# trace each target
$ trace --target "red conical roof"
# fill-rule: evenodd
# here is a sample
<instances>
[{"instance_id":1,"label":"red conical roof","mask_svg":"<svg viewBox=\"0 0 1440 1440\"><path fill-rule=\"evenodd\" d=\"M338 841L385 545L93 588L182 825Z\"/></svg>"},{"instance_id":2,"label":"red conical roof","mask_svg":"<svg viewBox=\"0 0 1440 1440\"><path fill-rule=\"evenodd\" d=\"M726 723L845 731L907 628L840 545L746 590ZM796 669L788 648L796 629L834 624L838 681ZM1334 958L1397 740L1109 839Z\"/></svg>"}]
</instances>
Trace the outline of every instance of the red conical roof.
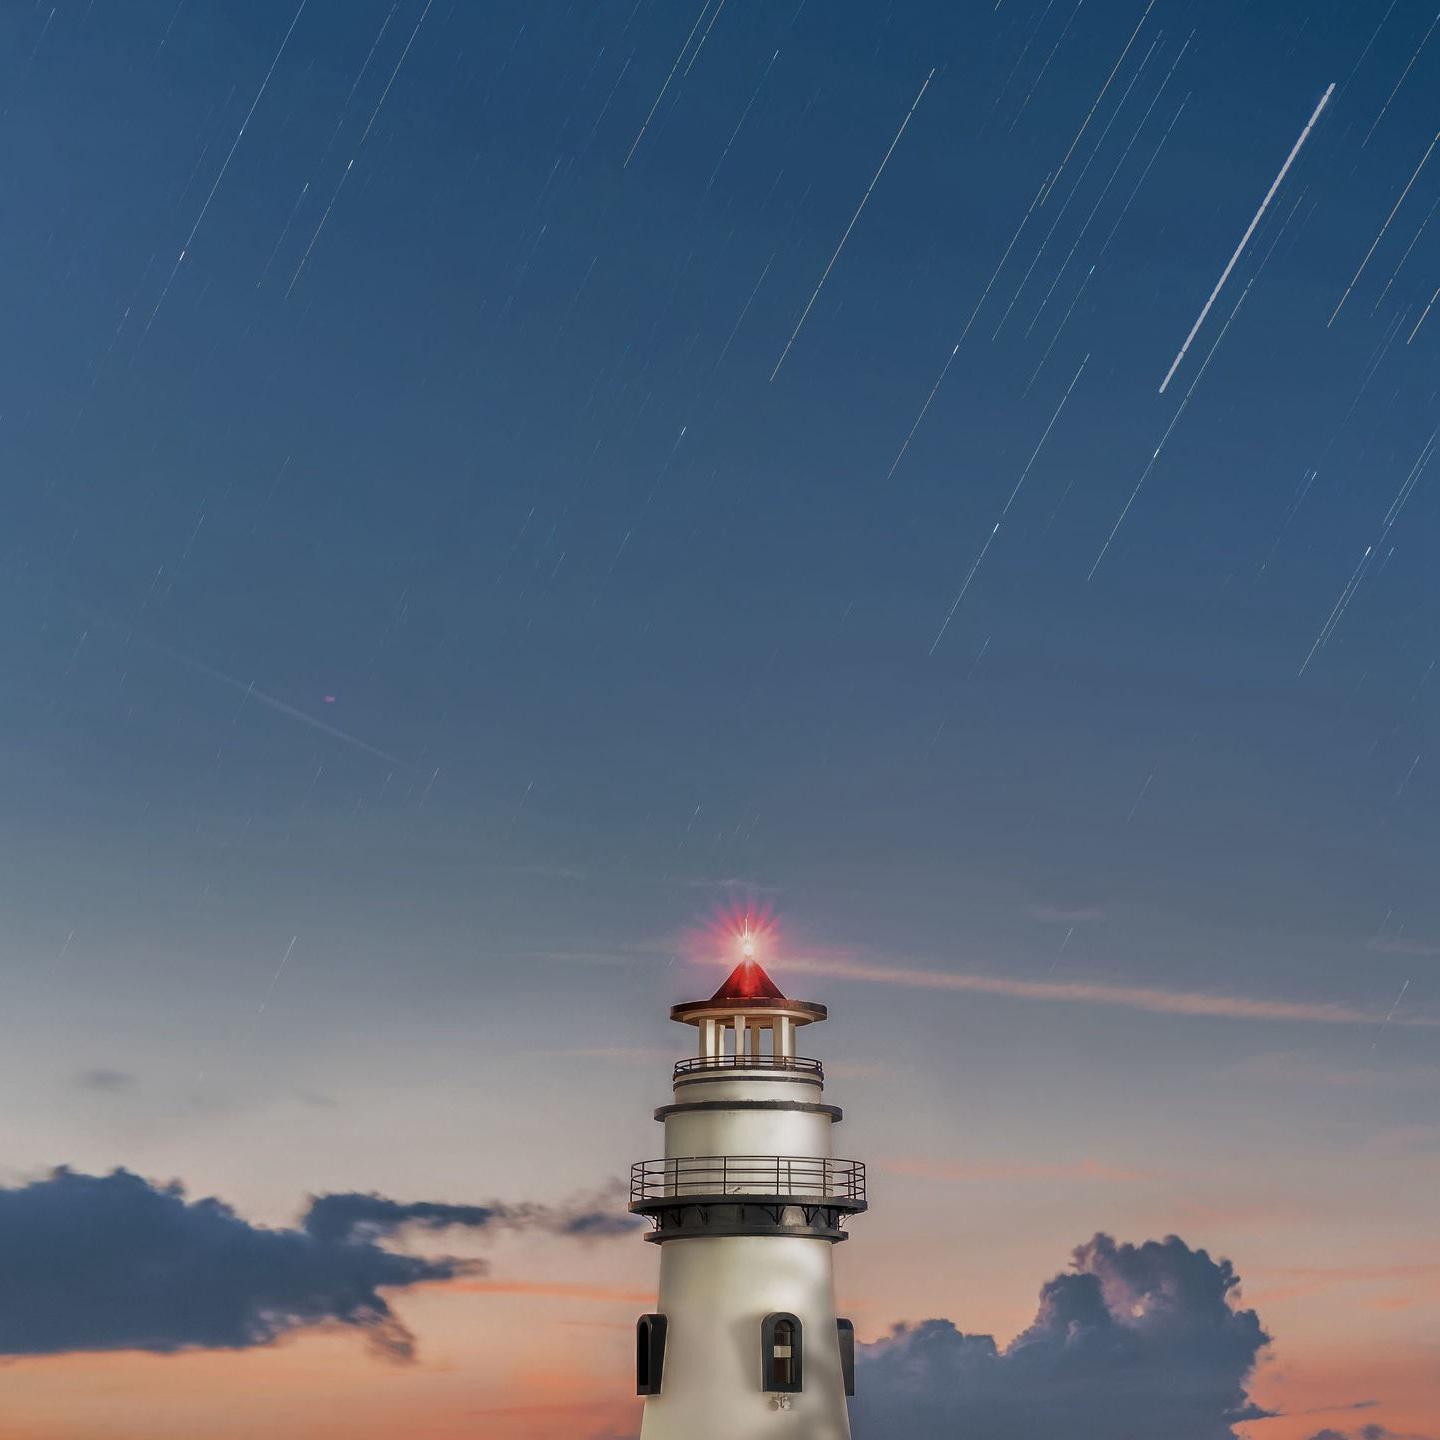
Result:
<instances>
[{"instance_id":1,"label":"red conical roof","mask_svg":"<svg viewBox=\"0 0 1440 1440\"><path fill-rule=\"evenodd\" d=\"M746 1000L769 999L782 1001L786 998L758 963L752 958L747 957L738 964L726 980L711 998L712 1002L730 1000Z\"/></svg>"}]
</instances>

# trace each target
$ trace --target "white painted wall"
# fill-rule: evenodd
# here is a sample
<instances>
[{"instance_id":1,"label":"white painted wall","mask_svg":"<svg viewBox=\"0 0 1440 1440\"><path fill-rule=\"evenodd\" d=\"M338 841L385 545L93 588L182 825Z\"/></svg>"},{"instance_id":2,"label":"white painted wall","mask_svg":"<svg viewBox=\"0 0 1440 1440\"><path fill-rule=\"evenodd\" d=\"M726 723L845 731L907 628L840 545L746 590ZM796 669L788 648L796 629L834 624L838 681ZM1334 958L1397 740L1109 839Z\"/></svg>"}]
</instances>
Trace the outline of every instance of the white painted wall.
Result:
<instances>
[{"instance_id":1,"label":"white painted wall","mask_svg":"<svg viewBox=\"0 0 1440 1440\"><path fill-rule=\"evenodd\" d=\"M739 1110L686 1112L666 1117L666 1156L785 1155L796 1157L828 1157L831 1153L831 1121L827 1115L793 1111Z\"/></svg>"},{"instance_id":2,"label":"white painted wall","mask_svg":"<svg viewBox=\"0 0 1440 1440\"><path fill-rule=\"evenodd\" d=\"M669 1317L662 1394L646 1401L640 1440L849 1440L850 1433L837 1335L832 1266L833 1246L826 1240L794 1236L690 1237L663 1244L658 1311ZM804 1391L783 1397L792 1408L777 1409L777 1397L762 1393L761 1324L766 1314L792 1312L803 1322Z\"/></svg>"},{"instance_id":3,"label":"white painted wall","mask_svg":"<svg viewBox=\"0 0 1440 1440\"><path fill-rule=\"evenodd\" d=\"M706 1078L685 1077L673 1087L676 1104L721 1099L755 1099L796 1101L806 1103L821 1103L822 1086L818 1078L800 1077L801 1072L770 1072L761 1070L745 1072L695 1072Z\"/></svg>"},{"instance_id":4,"label":"white painted wall","mask_svg":"<svg viewBox=\"0 0 1440 1440\"><path fill-rule=\"evenodd\" d=\"M849 1440L850 1432L837 1333L833 1277L834 1244L818 1237L782 1236L697 1236L667 1240L662 1246L658 1309L668 1320L662 1394L646 1398L641 1440ZM733 1155L831 1157L831 1117L824 1113L737 1109L680 1112L666 1117L665 1155L669 1157ZM761 1324L766 1315L790 1312L803 1322L803 1391L781 1397L762 1392ZM675 1102L741 1100L820 1101L822 1085L738 1073L675 1086Z\"/></svg>"}]
</instances>

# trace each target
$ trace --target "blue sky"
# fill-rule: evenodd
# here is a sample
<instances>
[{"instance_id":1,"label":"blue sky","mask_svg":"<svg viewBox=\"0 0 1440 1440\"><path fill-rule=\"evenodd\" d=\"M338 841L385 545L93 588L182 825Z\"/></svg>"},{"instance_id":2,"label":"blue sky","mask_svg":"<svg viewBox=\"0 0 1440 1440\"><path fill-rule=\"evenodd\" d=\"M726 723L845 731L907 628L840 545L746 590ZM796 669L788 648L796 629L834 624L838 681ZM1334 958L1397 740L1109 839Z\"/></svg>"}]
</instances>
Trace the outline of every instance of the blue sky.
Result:
<instances>
[{"instance_id":1,"label":"blue sky","mask_svg":"<svg viewBox=\"0 0 1440 1440\"><path fill-rule=\"evenodd\" d=\"M1420 5L1227 4L725 5L598 4L134 3L120 13L75 2L5 12L5 337L0 349L3 832L5 1174L14 1182L60 1163L183 1179L278 1224L321 1189L556 1199L602 1183L656 1143L647 1113L665 1094L666 1005L706 990L716 966L684 938L719 905L773 905L784 958L836 1015L825 1036L853 1152L896 1168L852 1258L871 1333L934 1313L1003 1337L1029 1322L1036 1286L1099 1227L1223 1246L1245 1276L1325 1247L1381 1269L1432 1234L1411 1176L1436 1163L1436 491L1429 463L1440 317L1421 318L1440 279L1433 16ZM1126 988L1343 1007L1346 1024L1158 1013L1122 999ZM1164 396L1157 387L1303 126L1331 82L1337 88ZM904 971L1016 981L997 994L902 982ZM913 1245L947 1235L960 1205L967 1246L936 1268ZM1260 1189L1270 1218L1235 1218Z\"/></svg>"}]
</instances>

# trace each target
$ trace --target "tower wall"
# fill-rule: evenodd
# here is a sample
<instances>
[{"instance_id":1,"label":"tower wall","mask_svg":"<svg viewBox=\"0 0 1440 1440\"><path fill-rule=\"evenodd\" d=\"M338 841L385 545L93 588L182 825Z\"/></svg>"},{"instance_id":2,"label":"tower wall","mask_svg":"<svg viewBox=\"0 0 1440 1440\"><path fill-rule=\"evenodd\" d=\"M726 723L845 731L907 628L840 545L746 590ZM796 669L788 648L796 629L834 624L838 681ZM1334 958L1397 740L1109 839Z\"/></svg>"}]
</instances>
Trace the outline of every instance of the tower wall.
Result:
<instances>
[{"instance_id":1,"label":"tower wall","mask_svg":"<svg viewBox=\"0 0 1440 1440\"><path fill-rule=\"evenodd\" d=\"M640 1440L829 1440L850 1440L837 1331L831 1244L823 1239L783 1236L738 1236L674 1240L663 1245L658 1309L668 1317L663 1391L647 1399ZM803 1326L804 1390L781 1398L762 1391L761 1324L766 1315L779 1312L796 1314Z\"/></svg>"},{"instance_id":2,"label":"tower wall","mask_svg":"<svg viewBox=\"0 0 1440 1440\"><path fill-rule=\"evenodd\" d=\"M655 1112L665 1126L664 1160L641 1162L632 1178L632 1210L650 1216L661 1255L658 1307L664 1326L645 1326L645 1404L640 1440L851 1440L833 1281L834 1243L845 1238L844 1220L866 1208L863 1165L833 1158L831 1131L841 1112L824 1102L819 1062L796 1058L795 1029L827 1018L825 1006L787 999L749 958L711 999L672 1007L671 1018L699 1029L699 1056L676 1067L673 1101ZM800 1323L799 1347L787 1347L787 1316ZM651 1347L657 1332L663 1339L663 1366Z\"/></svg>"},{"instance_id":3,"label":"tower wall","mask_svg":"<svg viewBox=\"0 0 1440 1440\"><path fill-rule=\"evenodd\" d=\"M827 1158L831 1155L831 1117L825 1113L750 1109L685 1111L666 1116L665 1155L669 1157L734 1155L739 1156L782 1155Z\"/></svg>"}]
</instances>

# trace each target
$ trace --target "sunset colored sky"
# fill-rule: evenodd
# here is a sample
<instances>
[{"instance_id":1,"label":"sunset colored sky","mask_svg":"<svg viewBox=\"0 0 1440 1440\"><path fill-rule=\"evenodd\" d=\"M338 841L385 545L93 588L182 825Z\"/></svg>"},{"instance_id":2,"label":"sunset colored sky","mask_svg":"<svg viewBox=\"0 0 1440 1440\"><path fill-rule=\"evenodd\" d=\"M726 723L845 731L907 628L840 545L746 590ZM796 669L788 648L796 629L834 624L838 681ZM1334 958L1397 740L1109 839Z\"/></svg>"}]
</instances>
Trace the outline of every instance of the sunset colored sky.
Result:
<instances>
[{"instance_id":1,"label":"sunset colored sky","mask_svg":"<svg viewBox=\"0 0 1440 1440\"><path fill-rule=\"evenodd\" d=\"M658 1254L635 1234L570 1233L564 1216L623 1213L627 1166L658 1151L671 1063L694 1043L666 1009L710 992L735 958L734 916L770 915L763 961L788 993L832 1009L806 1040L845 1116L836 1147L869 1163L871 1206L836 1255L842 1308L867 1344L928 1318L1007 1344L1036 1320L1038 1293L1097 1232L1134 1245L1171 1236L1232 1264L1263 1328L1242 1440L1440 1436L1440 794L1435 763L1440 526L1435 474L1440 265L1440 41L1432 8L1319 0L728 3L334 0L62 2L0 10L6 128L0 686L0 1200L43 1215L55 1166L222 1199L251 1230L304 1227L314 1195L543 1209L544 1218L383 1232L385 1253L481 1262L383 1291L416 1355L380 1354L370 1321L307 1323L241 1348L35 1345L12 1286L40 1242L1 1242L0 1440L633 1440L632 1322L652 1304ZM90 1264L57 1221L39 1299L63 1334ZM1312 112L1336 86L1163 396L1158 387Z\"/></svg>"}]
</instances>

